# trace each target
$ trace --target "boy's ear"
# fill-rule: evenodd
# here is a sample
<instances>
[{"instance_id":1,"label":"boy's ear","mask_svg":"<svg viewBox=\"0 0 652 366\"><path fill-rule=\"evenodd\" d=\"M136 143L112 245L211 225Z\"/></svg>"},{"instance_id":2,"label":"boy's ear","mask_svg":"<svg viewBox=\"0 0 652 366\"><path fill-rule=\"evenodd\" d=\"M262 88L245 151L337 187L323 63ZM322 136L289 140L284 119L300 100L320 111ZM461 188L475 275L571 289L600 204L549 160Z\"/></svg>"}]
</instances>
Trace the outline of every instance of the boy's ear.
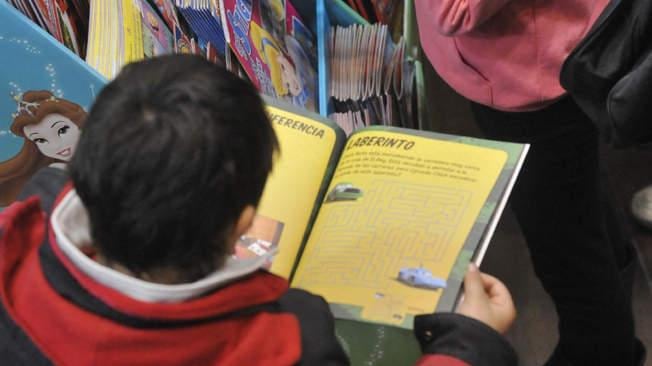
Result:
<instances>
[{"instance_id":1,"label":"boy's ear","mask_svg":"<svg viewBox=\"0 0 652 366\"><path fill-rule=\"evenodd\" d=\"M233 251L237 242L240 237L248 231L252 224L256 214L256 208L252 205L247 205L242 211L238 219L233 227L233 230L229 238L229 242L230 242L232 246Z\"/></svg>"}]
</instances>

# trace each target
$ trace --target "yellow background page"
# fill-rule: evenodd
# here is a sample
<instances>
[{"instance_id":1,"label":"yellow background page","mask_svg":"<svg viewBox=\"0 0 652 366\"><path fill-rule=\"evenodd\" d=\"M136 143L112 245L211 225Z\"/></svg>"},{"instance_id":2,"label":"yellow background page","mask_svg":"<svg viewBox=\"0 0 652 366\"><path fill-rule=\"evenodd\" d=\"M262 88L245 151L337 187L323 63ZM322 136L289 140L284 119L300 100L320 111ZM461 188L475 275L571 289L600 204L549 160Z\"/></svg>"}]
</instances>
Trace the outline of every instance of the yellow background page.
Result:
<instances>
[{"instance_id":1,"label":"yellow background page","mask_svg":"<svg viewBox=\"0 0 652 366\"><path fill-rule=\"evenodd\" d=\"M357 133L351 136L342 155L293 280L293 285L323 295L329 303L351 305L352 318L397 325L405 324L410 315L433 312L443 290L418 288L397 280L399 271L404 268L425 268L435 277L447 279L471 228L506 161L508 155L503 151L385 131L372 130ZM349 184L361 191L361 196L354 200L355 192L333 193L338 183L342 188Z\"/></svg>"},{"instance_id":2,"label":"yellow background page","mask_svg":"<svg viewBox=\"0 0 652 366\"><path fill-rule=\"evenodd\" d=\"M260 233L261 238L268 231L276 231L270 236L279 235L278 254L273 260L271 272L288 278L292 270L312 211L316 201L320 186L328 167L328 162L336 142L335 132L327 125L313 121L305 117L272 107L267 108L279 141L280 153L275 161L272 172L265 188L258 212L259 218L258 223L255 221L251 231Z\"/></svg>"}]
</instances>

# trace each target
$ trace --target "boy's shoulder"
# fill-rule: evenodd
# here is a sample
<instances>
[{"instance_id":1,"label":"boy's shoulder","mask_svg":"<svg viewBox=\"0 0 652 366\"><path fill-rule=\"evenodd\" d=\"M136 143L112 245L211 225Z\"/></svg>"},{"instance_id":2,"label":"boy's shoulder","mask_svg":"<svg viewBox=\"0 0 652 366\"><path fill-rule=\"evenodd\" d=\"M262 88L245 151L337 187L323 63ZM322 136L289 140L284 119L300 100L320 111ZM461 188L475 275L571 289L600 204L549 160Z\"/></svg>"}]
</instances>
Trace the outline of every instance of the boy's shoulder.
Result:
<instances>
[{"instance_id":1,"label":"boy's shoulder","mask_svg":"<svg viewBox=\"0 0 652 366\"><path fill-rule=\"evenodd\" d=\"M333 317L328 304L322 296L316 295L304 290L295 288L290 288L278 301L282 311L293 313L298 317L300 322L315 322L319 320L323 321L327 323L328 320L333 321Z\"/></svg>"},{"instance_id":2,"label":"boy's shoulder","mask_svg":"<svg viewBox=\"0 0 652 366\"><path fill-rule=\"evenodd\" d=\"M7 302L8 294L5 292L17 272L16 267L25 262L25 258L41 243L45 233L46 221L38 197L33 197L20 201L16 201L0 212L0 288L0 296L4 300L0 300L0 358L2 364L17 365L52 365L40 351L9 313Z\"/></svg>"},{"instance_id":3,"label":"boy's shoulder","mask_svg":"<svg viewBox=\"0 0 652 366\"><path fill-rule=\"evenodd\" d=\"M57 197L62 190L69 179L65 167L63 168L59 166L49 166L41 169L35 173L25 185L18 197L18 200L25 200L30 197L35 195L39 197L41 202L41 206L44 212L51 213Z\"/></svg>"},{"instance_id":4,"label":"boy's shoulder","mask_svg":"<svg viewBox=\"0 0 652 366\"><path fill-rule=\"evenodd\" d=\"M348 359L335 335L335 322L328 304L323 297L310 293L304 290L291 288L279 300L281 310L295 315L299 323L301 331L302 351L301 365L308 365L319 364L322 365L349 365Z\"/></svg>"}]
</instances>

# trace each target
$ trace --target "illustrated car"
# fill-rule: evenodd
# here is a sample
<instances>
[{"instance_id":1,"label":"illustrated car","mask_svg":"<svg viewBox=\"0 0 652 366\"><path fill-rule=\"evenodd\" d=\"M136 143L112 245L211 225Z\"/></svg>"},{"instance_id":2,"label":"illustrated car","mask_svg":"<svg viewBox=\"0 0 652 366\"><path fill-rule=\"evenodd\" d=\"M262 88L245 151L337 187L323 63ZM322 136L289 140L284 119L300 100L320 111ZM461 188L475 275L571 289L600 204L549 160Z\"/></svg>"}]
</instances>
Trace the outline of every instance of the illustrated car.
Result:
<instances>
[{"instance_id":1,"label":"illustrated car","mask_svg":"<svg viewBox=\"0 0 652 366\"><path fill-rule=\"evenodd\" d=\"M338 183L329 193L326 198L326 202L343 201L347 201L356 200L361 197L363 194L361 189L355 187L350 183Z\"/></svg>"},{"instance_id":2,"label":"illustrated car","mask_svg":"<svg viewBox=\"0 0 652 366\"><path fill-rule=\"evenodd\" d=\"M446 288L446 280L442 279L443 278L434 277L430 271L422 267L416 268L411 268L403 268L399 271L398 278L399 281L405 284L416 287L434 289Z\"/></svg>"}]
</instances>

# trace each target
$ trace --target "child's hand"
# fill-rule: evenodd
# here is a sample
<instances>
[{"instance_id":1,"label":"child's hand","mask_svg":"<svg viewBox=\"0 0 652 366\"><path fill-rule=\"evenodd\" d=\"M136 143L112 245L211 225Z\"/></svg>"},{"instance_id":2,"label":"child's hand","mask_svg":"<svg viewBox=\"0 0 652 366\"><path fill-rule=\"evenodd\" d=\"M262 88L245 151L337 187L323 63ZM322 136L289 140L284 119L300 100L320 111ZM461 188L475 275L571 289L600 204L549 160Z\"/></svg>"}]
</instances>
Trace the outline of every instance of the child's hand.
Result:
<instances>
[{"instance_id":1,"label":"child's hand","mask_svg":"<svg viewBox=\"0 0 652 366\"><path fill-rule=\"evenodd\" d=\"M464 298L456 311L461 314L478 320L488 325L499 332L504 333L508 330L515 318L516 312L510 293L503 283L495 277L479 272L478 268L473 264L471 264L464 280Z\"/></svg>"}]
</instances>

